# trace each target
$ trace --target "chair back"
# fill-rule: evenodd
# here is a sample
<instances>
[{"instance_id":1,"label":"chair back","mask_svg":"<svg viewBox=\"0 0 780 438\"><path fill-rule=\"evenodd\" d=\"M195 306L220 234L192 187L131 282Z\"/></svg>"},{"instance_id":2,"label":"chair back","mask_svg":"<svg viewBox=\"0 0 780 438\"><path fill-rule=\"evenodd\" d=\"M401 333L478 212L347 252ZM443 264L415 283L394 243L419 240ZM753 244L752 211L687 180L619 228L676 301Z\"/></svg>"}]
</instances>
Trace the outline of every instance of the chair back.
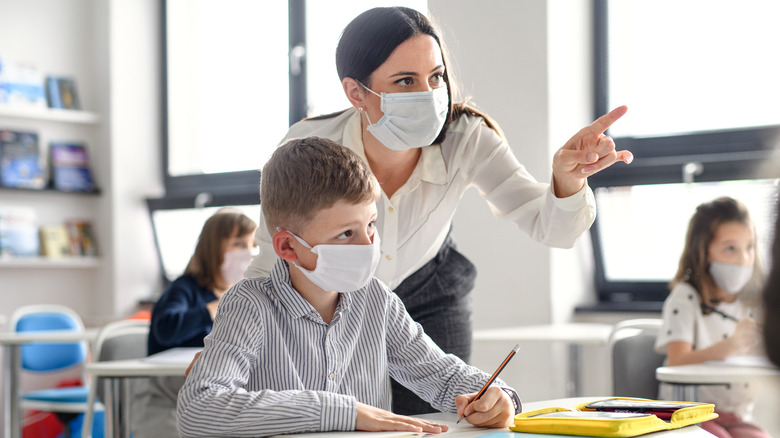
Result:
<instances>
[{"instance_id":1,"label":"chair back","mask_svg":"<svg viewBox=\"0 0 780 438\"><path fill-rule=\"evenodd\" d=\"M662 324L662 319L641 318L622 321L616 324L610 336L609 344L611 353L613 394L615 396L637 397L654 399L658 397L658 389L659 383L655 376L656 368L663 365L666 356L656 352L654 348L655 342Z\"/></svg>"},{"instance_id":2,"label":"chair back","mask_svg":"<svg viewBox=\"0 0 780 438\"><path fill-rule=\"evenodd\" d=\"M36 372L54 371L85 363L87 355L87 347L86 342L76 342L74 343L36 343L26 344L21 347L21 365L23 369ZM84 330L83 322L77 313L66 306L54 305L34 305L20 307L12 314L10 328L16 332L49 331L53 330L80 331Z\"/></svg>"},{"instance_id":3,"label":"chair back","mask_svg":"<svg viewBox=\"0 0 780 438\"><path fill-rule=\"evenodd\" d=\"M96 341L94 359L96 361L122 360L144 358L147 354L147 340L149 332L150 320L121 320L107 324L102 328ZM82 437L91 437L95 413L95 401L103 398L103 379L98 379L92 376L87 405L88 409L85 415L84 426L82 430ZM132 393L132 383L130 389Z\"/></svg>"}]
</instances>

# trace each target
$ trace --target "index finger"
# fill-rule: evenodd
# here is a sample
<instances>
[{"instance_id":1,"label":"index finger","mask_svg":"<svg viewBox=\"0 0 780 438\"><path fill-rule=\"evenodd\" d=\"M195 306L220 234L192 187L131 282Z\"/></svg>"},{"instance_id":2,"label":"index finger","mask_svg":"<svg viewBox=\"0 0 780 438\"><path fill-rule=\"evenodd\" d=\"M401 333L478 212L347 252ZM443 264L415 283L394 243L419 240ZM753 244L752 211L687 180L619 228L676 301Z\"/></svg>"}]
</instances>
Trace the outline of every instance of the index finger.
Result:
<instances>
[{"instance_id":1,"label":"index finger","mask_svg":"<svg viewBox=\"0 0 780 438\"><path fill-rule=\"evenodd\" d=\"M598 135L604 133L613 123L626 114L627 110L627 106L623 105L614 109L608 113L603 115L593 122L589 127L592 133Z\"/></svg>"}]
</instances>

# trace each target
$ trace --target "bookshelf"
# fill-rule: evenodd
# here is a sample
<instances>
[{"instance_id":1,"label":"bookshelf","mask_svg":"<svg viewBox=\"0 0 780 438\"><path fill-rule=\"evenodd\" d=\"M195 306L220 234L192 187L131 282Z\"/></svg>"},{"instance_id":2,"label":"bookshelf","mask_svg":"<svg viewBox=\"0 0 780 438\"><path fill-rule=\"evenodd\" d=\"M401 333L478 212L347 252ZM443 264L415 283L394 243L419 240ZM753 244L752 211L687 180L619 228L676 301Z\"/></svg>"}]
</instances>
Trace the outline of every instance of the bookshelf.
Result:
<instances>
[{"instance_id":1,"label":"bookshelf","mask_svg":"<svg viewBox=\"0 0 780 438\"><path fill-rule=\"evenodd\" d=\"M48 108L42 109L31 109L6 107L0 106L0 118L47 121L81 124L94 125L100 123L100 118L98 114L89 111L62 109L52 109Z\"/></svg>"}]
</instances>

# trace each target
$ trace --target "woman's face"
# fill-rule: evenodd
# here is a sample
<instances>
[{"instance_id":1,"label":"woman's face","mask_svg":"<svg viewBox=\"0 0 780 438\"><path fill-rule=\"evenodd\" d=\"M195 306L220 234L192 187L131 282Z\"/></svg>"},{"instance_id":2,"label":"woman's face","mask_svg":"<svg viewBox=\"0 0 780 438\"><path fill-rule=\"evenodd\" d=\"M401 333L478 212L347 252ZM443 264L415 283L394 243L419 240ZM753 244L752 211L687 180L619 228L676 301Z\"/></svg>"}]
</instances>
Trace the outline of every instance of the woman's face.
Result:
<instances>
[{"instance_id":1,"label":"woman's face","mask_svg":"<svg viewBox=\"0 0 780 438\"><path fill-rule=\"evenodd\" d=\"M435 39L428 35L422 34L411 37L396 48L384 63L379 66L371 75L370 81L372 90L378 93L416 92L427 91L444 86L444 66L441 51ZM374 104L379 108L379 97L370 93L366 92L368 99L374 98Z\"/></svg>"},{"instance_id":2,"label":"woman's face","mask_svg":"<svg viewBox=\"0 0 780 438\"><path fill-rule=\"evenodd\" d=\"M755 249L754 238L752 228L745 224L738 222L725 222L718 227L714 237L708 248L708 256L710 261L744 265L753 265L755 261Z\"/></svg>"}]
</instances>

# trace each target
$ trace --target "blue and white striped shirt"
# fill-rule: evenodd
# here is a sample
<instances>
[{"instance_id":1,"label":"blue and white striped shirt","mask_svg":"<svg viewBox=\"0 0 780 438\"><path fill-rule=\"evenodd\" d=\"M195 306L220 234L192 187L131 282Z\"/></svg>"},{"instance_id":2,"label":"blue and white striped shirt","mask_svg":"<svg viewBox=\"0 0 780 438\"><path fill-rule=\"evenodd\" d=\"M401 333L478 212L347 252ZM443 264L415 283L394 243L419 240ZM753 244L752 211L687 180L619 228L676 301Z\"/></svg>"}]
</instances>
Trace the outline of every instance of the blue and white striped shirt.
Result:
<instances>
[{"instance_id":1,"label":"blue and white striped shirt","mask_svg":"<svg viewBox=\"0 0 780 438\"><path fill-rule=\"evenodd\" d=\"M341 295L331 324L326 324L318 313L291 285L287 263L279 259L268 278L243 279L222 297L212 331L205 339L205 347L180 392L177 409L179 429L183 436L266 436L271 434L355 430L358 402L391 410L390 376L411 389L441 411L456 412L454 400L457 395L479 391L490 376L441 351L407 313L400 299L375 278L360 290ZM518 405L520 401L515 391L509 390ZM499 379L495 385L506 387Z\"/></svg>"}]
</instances>

